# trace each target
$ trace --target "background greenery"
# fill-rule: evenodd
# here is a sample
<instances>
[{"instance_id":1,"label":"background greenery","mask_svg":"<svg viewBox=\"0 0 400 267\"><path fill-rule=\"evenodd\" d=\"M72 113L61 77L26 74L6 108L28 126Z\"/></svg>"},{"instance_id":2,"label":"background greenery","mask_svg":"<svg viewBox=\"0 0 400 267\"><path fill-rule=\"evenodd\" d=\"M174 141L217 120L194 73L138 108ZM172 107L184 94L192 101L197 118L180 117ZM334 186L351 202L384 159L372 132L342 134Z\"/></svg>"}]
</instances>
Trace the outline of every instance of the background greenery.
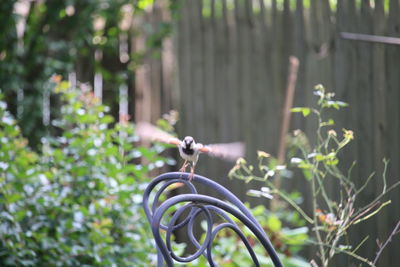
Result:
<instances>
[{"instance_id":1,"label":"background greenery","mask_svg":"<svg viewBox=\"0 0 400 267\"><path fill-rule=\"evenodd\" d=\"M43 100L46 96L46 83L53 74L61 74L66 80L71 72L76 72L78 81L92 84L94 72L102 74L103 79L104 103L110 106L113 115L117 115L118 91L119 85L129 83L133 78L134 70L141 61L143 55L128 48L129 58L122 63L119 58L119 39L122 33L132 37L139 34L140 30L132 27L132 16L138 17L143 16L144 9L152 5L153 0L96 0L80 1L76 0L26 1L7 0L0 3L0 30L1 34L0 43L0 85L11 113L18 117L22 132L30 141L30 145L34 147L40 143L40 138L49 130L48 125L44 125L42 118L43 110ZM148 25L146 31L149 36L146 45L150 52L160 48L162 39L170 33L169 23L160 22L154 26ZM54 119L58 114L57 97L52 97L51 115ZM100 50L102 55L100 59L95 58L95 50ZM171 10L175 10L174 0L170 2ZM145 28L146 25L138 25Z\"/></svg>"},{"instance_id":2,"label":"background greenery","mask_svg":"<svg viewBox=\"0 0 400 267\"><path fill-rule=\"evenodd\" d=\"M57 92L61 92L61 117L56 123L62 134L56 137L43 137L41 151L35 152L29 147L26 139L22 137L19 126L8 111L2 94L0 105L0 211L0 261L3 266L150 266L154 260L154 247L152 243L151 232L141 205L143 190L149 178L147 174L156 166L164 166L165 159L158 156L158 150L134 146L135 137L133 125L126 122L113 124L114 120L108 113L108 108L98 103L98 99L93 97L92 93L69 87L65 81L56 86ZM149 163L145 165L133 163L140 156Z\"/></svg>"}]
</instances>

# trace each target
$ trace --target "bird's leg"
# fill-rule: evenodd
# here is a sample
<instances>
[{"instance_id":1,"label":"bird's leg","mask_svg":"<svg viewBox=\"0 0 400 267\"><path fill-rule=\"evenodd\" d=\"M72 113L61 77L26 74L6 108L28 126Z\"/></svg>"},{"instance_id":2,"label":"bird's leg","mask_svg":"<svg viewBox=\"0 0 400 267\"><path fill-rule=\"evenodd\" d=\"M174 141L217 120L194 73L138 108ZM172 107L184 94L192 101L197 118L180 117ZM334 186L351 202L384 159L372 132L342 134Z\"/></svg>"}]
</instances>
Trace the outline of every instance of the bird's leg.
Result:
<instances>
[{"instance_id":1,"label":"bird's leg","mask_svg":"<svg viewBox=\"0 0 400 267\"><path fill-rule=\"evenodd\" d=\"M178 171L182 172L185 172L188 164L187 160L186 159L180 170Z\"/></svg>"},{"instance_id":2,"label":"bird's leg","mask_svg":"<svg viewBox=\"0 0 400 267\"><path fill-rule=\"evenodd\" d=\"M189 182L191 182L194 177L194 172L195 166L194 163L191 167L191 171L189 177Z\"/></svg>"}]
</instances>

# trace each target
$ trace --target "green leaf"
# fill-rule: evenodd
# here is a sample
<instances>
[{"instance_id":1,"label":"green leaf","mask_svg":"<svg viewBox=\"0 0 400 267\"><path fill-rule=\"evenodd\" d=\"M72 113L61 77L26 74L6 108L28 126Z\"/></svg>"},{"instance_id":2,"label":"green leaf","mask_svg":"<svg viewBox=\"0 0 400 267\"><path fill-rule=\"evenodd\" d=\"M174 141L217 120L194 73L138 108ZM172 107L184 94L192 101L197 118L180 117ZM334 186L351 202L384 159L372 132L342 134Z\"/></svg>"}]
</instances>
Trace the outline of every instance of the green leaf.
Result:
<instances>
[{"instance_id":1,"label":"green leaf","mask_svg":"<svg viewBox=\"0 0 400 267\"><path fill-rule=\"evenodd\" d=\"M12 194L7 196L7 200L8 204L14 203L21 199L22 199L22 195L18 193L14 193L16 194Z\"/></svg>"},{"instance_id":2,"label":"green leaf","mask_svg":"<svg viewBox=\"0 0 400 267\"><path fill-rule=\"evenodd\" d=\"M267 224L271 231L276 232L280 231L282 227L282 223L279 218L275 215L270 215L268 219L267 220Z\"/></svg>"},{"instance_id":3,"label":"green leaf","mask_svg":"<svg viewBox=\"0 0 400 267\"><path fill-rule=\"evenodd\" d=\"M143 10L144 9L153 4L154 2L154 0L139 0L137 4L138 7Z\"/></svg>"},{"instance_id":4,"label":"green leaf","mask_svg":"<svg viewBox=\"0 0 400 267\"><path fill-rule=\"evenodd\" d=\"M311 170L307 169L303 169L303 174L305 178L309 181L312 179L312 174Z\"/></svg>"},{"instance_id":5,"label":"green leaf","mask_svg":"<svg viewBox=\"0 0 400 267\"><path fill-rule=\"evenodd\" d=\"M300 112L302 113L304 117L306 117L311 113L311 109L306 107L294 107L296 108L292 108L291 111L291 112L295 112L296 113Z\"/></svg>"},{"instance_id":6,"label":"green leaf","mask_svg":"<svg viewBox=\"0 0 400 267\"><path fill-rule=\"evenodd\" d=\"M108 115L105 116L100 119L101 124L102 123L107 124L114 122L114 118L112 116Z\"/></svg>"},{"instance_id":7,"label":"green leaf","mask_svg":"<svg viewBox=\"0 0 400 267\"><path fill-rule=\"evenodd\" d=\"M339 163L339 159L335 158L334 159L330 159L326 161L326 164L332 166L334 166L338 164Z\"/></svg>"},{"instance_id":8,"label":"green leaf","mask_svg":"<svg viewBox=\"0 0 400 267\"><path fill-rule=\"evenodd\" d=\"M320 127L325 126L331 126L335 124L334 120L333 119L330 119L326 122L322 122L320 125L322 126Z\"/></svg>"},{"instance_id":9,"label":"green leaf","mask_svg":"<svg viewBox=\"0 0 400 267\"><path fill-rule=\"evenodd\" d=\"M313 165L304 161L303 161L301 162L300 162L297 166L302 169L312 169Z\"/></svg>"},{"instance_id":10,"label":"green leaf","mask_svg":"<svg viewBox=\"0 0 400 267\"><path fill-rule=\"evenodd\" d=\"M332 108L332 107L338 110L342 107L347 107L348 105L347 103L340 101L339 101L328 100L324 102L323 107Z\"/></svg>"}]
</instances>

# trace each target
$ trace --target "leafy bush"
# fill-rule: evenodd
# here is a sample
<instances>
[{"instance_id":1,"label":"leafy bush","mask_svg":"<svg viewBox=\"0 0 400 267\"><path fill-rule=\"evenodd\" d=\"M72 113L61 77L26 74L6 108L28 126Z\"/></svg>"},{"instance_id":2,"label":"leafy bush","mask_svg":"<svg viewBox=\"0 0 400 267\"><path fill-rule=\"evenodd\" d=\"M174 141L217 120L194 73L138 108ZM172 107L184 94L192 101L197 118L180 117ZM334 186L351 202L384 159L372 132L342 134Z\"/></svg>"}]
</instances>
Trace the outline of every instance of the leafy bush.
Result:
<instances>
[{"instance_id":1,"label":"leafy bush","mask_svg":"<svg viewBox=\"0 0 400 267\"><path fill-rule=\"evenodd\" d=\"M61 108L62 118L53 124L63 132L60 137L42 137L43 148L41 154L31 151L18 126L7 110L4 101L0 103L0 266L149 266L155 251L150 230L141 206L143 190L148 179L147 174L153 167L164 165L165 159L158 155L159 150L133 146L135 139L134 126L128 122L114 123L113 118L107 114L108 108L100 104L91 93L72 88L65 82L60 82L56 88L63 101ZM143 165L134 163L138 157L144 157L149 164Z\"/></svg>"}]
</instances>

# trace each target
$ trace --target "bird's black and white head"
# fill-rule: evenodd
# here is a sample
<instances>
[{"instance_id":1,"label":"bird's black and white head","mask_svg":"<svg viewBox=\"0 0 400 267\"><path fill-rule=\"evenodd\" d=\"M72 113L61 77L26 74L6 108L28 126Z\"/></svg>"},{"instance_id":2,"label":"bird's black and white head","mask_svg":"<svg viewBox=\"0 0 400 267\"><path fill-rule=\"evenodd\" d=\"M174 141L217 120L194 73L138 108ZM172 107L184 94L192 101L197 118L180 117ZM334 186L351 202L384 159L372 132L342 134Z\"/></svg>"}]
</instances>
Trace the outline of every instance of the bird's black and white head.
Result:
<instances>
[{"instance_id":1,"label":"bird's black and white head","mask_svg":"<svg viewBox=\"0 0 400 267\"><path fill-rule=\"evenodd\" d=\"M193 150L195 145L195 141L194 141L193 137L189 136L187 136L183 139L182 144L183 148L189 150Z\"/></svg>"},{"instance_id":2,"label":"bird's black and white head","mask_svg":"<svg viewBox=\"0 0 400 267\"><path fill-rule=\"evenodd\" d=\"M186 136L181 142L181 143L179 146L179 151L182 158L188 161L192 162L192 164L196 164L200 151L197 146L198 146L195 142L192 136Z\"/></svg>"}]
</instances>

